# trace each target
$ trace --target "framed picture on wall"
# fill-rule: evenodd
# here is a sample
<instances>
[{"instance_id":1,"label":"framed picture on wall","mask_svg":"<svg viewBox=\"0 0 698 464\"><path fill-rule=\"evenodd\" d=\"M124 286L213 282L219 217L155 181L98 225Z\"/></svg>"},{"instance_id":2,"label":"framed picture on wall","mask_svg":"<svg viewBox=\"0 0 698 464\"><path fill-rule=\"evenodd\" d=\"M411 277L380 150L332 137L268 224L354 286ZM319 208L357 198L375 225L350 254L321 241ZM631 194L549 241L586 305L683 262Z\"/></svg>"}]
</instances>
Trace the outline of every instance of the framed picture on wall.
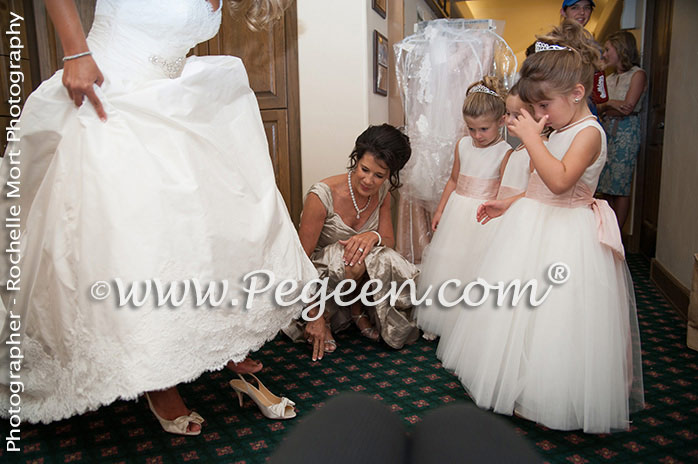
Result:
<instances>
[{"instance_id":1,"label":"framed picture on wall","mask_svg":"<svg viewBox=\"0 0 698 464\"><path fill-rule=\"evenodd\" d=\"M388 80L389 48L388 39L377 31L374 29L374 51L373 55L374 81L374 93L387 96L388 86Z\"/></svg>"},{"instance_id":2,"label":"framed picture on wall","mask_svg":"<svg viewBox=\"0 0 698 464\"><path fill-rule=\"evenodd\" d=\"M377 74L375 83L374 92L380 95L387 96L388 88L388 68L382 66L378 66L377 70Z\"/></svg>"},{"instance_id":3,"label":"framed picture on wall","mask_svg":"<svg viewBox=\"0 0 698 464\"><path fill-rule=\"evenodd\" d=\"M382 18L386 18L387 4L387 0L372 0L372 6L373 10L377 12Z\"/></svg>"}]
</instances>

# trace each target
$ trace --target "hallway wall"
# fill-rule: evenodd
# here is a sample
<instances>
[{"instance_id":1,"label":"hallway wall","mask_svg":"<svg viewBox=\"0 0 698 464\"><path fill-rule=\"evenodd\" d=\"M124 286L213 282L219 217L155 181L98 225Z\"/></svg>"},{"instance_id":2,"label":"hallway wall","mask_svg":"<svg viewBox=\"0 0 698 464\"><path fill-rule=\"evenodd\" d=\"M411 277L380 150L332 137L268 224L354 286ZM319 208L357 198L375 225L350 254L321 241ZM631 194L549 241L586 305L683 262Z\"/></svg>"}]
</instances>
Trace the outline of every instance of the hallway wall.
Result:
<instances>
[{"instance_id":1,"label":"hallway wall","mask_svg":"<svg viewBox=\"0 0 698 464\"><path fill-rule=\"evenodd\" d=\"M302 171L303 193L307 191L310 185L328 176L341 172L346 165L346 161L356 136L368 122L368 99L363 95L367 84L367 65L366 61L367 37L366 9L356 1L348 2L341 0L324 0L321 6L313 0L297 0L298 22L299 87L300 101ZM341 20L331 20L327 18L341 18Z\"/></svg>"},{"instance_id":2,"label":"hallway wall","mask_svg":"<svg viewBox=\"0 0 698 464\"><path fill-rule=\"evenodd\" d=\"M298 26L299 81L301 125L302 180L304 193L314 183L324 178L344 171L356 137L370 124L379 124L388 121L388 98L373 93L373 34L375 29L388 38L388 22L371 9L371 0L352 1L340 0L297 0Z\"/></svg>"},{"instance_id":3,"label":"hallway wall","mask_svg":"<svg viewBox=\"0 0 698 464\"><path fill-rule=\"evenodd\" d=\"M657 261L687 288L691 286L693 254L698 252L698 208L695 203L698 196L698 161L694 136L698 119L698 87L694 81L698 73L698 45L694 39L698 24L698 3L694 0L674 0L670 57L666 108L664 146L662 162L661 185L656 254Z\"/></svg>"}]
</instances>

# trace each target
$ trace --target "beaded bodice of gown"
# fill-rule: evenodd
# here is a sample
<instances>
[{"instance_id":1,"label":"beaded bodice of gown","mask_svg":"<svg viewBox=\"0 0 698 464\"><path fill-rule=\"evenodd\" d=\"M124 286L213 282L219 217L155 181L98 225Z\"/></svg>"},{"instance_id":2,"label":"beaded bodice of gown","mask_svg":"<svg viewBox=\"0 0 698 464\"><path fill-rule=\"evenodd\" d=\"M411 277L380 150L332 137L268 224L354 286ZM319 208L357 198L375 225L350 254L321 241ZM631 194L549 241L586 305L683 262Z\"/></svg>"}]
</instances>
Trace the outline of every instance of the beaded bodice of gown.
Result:
<instances>
[{"instance_id":1,"label":"beaded bodice of gown","mask_svg":"<svg viewBox=\"0 0 698 464\"><path fill-rule=\"evenodd\" d=\"M130 78L146 78L179 77L187 52L197 44L213 37L220 27L223 0L219 0L219 5L217 10L206 0L97 0L94 22L88 36L88 46L93 52L98 63L107 77L122 76Z\"/></svg>"}]
</instances>

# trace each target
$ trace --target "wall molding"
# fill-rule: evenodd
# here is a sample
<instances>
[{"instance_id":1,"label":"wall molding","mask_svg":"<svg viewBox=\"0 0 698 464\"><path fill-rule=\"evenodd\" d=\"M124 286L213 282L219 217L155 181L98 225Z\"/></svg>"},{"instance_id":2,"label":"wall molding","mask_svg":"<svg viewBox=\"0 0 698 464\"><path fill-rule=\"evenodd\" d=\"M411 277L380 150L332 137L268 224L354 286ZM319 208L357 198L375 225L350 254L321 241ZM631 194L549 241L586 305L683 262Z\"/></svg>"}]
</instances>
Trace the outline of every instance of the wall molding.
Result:
<instances>
[{"instance_id":1,"label":"wall molding","mask_svg":"<svg viewBox=\"0 0 698 464\"><path fill-rule=\"evenodd\" d=\"M650 276L651 281L658 287L660 291L667 299L678 313L682 319L687 320L690 293L688 289L680 282L655 258L651 259Z\"/></svg>"}]
</instances>

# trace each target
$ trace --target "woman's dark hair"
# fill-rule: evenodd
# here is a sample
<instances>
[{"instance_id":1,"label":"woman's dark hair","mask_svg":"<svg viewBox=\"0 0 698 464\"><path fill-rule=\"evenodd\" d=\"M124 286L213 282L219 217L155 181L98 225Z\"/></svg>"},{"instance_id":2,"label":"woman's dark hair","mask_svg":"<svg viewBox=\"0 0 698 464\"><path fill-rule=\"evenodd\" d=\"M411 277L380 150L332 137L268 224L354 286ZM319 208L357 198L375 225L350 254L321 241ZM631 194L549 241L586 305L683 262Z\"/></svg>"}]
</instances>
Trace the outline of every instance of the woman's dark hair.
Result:
<instances>
[{"instance_id":1,"label":"woman's dark hair","mask_svg":"<svg viewBox=\"0 0 698 464\"><path fill-rule=\"evenodd\" d=\"M349 157L350 163L348 168L352 170L356 167L359 160L367 153L374 155L375 159L384 163L388 168L390 173L389 180L391 186L390 191L394 190L400 187L399 172L405 165L411 156L411 149L409 137L393 126L388 124L384 124L377 126L369 126L356 140L354 148Z\"/></svg>"}]
</instances>

